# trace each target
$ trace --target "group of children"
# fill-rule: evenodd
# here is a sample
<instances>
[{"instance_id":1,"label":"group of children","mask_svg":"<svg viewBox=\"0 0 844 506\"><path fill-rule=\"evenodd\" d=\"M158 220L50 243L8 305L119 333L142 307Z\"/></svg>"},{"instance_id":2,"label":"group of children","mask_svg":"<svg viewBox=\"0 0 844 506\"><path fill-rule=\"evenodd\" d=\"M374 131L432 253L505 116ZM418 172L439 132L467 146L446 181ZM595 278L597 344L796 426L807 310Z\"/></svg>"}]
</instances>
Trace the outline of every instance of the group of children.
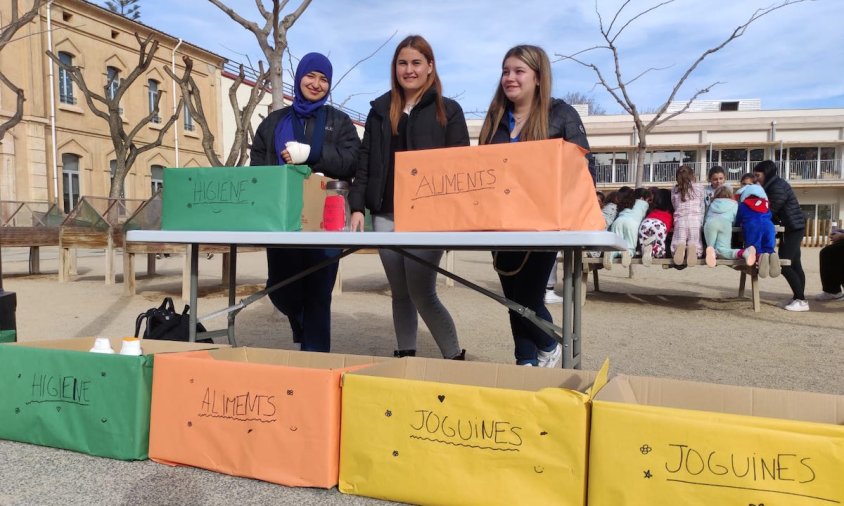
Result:
<instances>
[{"instance_id":1,"label":"group of children","mask_svg":"<svg viewBox=\"0 0 844 506\"><path fill-rule=\"evenodd\" d=\"M624 187L605 196L598 191L598 198L608 229L622 237L628 248L621 252L608 252L604 254L603 268L611 269L613 259L620 256L622 266L629 266L633 257L640 253L643 265L650 265L653 258L667 258L670 252L676 268L695 265L700 258L705 258L706 266L715 267L718 258L729 259L742 258L749 267L758 263L759 277L777 277L781 271L780 261L775 249L775 229L766 194L750 172L741 177L741 187L734 193L726 181L726 174L723 168L715 166L708 173L709 186L698 182L691 167L682 164L676 171L676 184L672 189ZM741 227L742 245L737 248L733 247L733 226Z\"/></svg>"}]
</instances>

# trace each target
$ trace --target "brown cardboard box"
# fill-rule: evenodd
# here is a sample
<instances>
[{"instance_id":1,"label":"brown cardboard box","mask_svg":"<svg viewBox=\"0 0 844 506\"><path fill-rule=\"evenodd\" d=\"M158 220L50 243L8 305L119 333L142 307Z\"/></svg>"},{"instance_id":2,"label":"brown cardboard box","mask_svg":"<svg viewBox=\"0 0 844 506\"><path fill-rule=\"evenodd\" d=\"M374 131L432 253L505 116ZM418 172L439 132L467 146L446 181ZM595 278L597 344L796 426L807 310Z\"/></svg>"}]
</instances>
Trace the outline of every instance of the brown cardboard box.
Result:
<instances>
[{"instance_id":1,"label":"brown cardboard box","mask_svg":"<svg viewBox=\"0 0 844 506\"><path fill-rule=\"evenodd\" d=\"M323 205L325 200L325 184L333 179L316 174L312 174L304 181L303 192L303 200L304 202L301 221L302 225L302 231L322 231L322 226Z\"/></svg>"}]
</instances>

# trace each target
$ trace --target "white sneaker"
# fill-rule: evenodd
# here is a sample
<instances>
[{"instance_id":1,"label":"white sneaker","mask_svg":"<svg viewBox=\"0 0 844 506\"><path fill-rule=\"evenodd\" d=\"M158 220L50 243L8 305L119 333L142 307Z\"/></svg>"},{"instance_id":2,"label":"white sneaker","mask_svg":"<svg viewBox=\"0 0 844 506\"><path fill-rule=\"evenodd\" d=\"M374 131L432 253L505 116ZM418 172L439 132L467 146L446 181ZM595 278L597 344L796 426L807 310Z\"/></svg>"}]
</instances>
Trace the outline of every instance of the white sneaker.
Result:
<instances>
[{"instance_id":1,"label":"white sneaker","mask_svg":"<svg viewBox=\"0 0 844 506\"><path fill-rule=\"evenodd\" d=\"M815 300L822 301L840 300L840 299L844 298L844 292L839 292L835 294L827 292L821 292L815 296Z\"/></svg>"},{"instance_id":2,"label":"white sneaker","mask_svg":"<svg viewBox=\"0 0 844 506\"><path fill-rule=\"evenodd\" d=\"M562 345L558 342L552 351L547 351L538 350L538 367L554 368L558 367L562 354Z\"/></svg>"},{"instance_id":3,"label":"white sneaker","mask_svg":"<svg viewBox=\"0 0 844 506\"><path fill-rule=\"evenodd\" d=\"M809 306L807 300L794 299L793 301L784 307L785 310L797 312L804 312L809 311Z\"/></svg>"},{"instance_id":4,"label":"white sneaker","mask_svg":"<svg viewBox=\"0 0 844 506\"><path fill-rule=\"evenodd\" d=\"M552 289L546 289L544 299L545 304L557 304L563 302L563 297L556 294L556 292Z\"/></svg>"}]
</instances>

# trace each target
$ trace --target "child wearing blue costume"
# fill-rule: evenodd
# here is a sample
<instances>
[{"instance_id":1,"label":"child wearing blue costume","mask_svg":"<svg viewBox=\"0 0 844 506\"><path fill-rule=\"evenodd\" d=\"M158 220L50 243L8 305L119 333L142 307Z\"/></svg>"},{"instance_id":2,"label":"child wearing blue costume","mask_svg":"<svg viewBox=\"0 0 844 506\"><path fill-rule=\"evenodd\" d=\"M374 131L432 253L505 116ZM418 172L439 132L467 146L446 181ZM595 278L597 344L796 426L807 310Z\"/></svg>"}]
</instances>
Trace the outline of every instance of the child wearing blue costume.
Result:
<instances>
[{"instance_id":1,"label":"child wearing blue costume","mask_svg":"<svg viewBox=\"0 0 844 506\"><path fill-rule=\"evenodd\" d=\"M625 205L625 209L621 211L611 225L610 230L623 238L628 248L621 252L621 263L623 267L629 267L632 258L636 252L638 240L639 228L649 209L649 200L652 200L653 196L650 190L645 188L638 188L628 197L633 200L632 205ZM607 252L605 255L605 268L609 269L611 265L611 259L620 254L618 252Z\"/></svg>"},{"instance_id":2,"label":"child wearing blue costume","mask_svg":"<svg viewBox=\"0 0 844 506\"><path fill-rule=\"evenodd\" d=\"M742 229L745 247L754 246L758 255L758 272L760 277L778 277L781 271L779 257L774 248L776 243L775 230L769 206L767 195L760 184L748 184L737 191L740 197L740 202L737 214L737 222Z\"/></svg>"}]
</instances>

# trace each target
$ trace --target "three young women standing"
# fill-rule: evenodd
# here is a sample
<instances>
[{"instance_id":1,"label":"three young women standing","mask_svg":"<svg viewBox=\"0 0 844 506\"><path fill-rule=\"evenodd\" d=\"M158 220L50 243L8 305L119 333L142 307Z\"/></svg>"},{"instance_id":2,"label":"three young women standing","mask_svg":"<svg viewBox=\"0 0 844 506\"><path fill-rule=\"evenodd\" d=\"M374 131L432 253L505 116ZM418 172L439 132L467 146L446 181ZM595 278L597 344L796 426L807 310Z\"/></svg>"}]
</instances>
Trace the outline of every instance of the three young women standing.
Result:
<instances>
[{"instance_id":1,"label":"three young women standing","mask_svg":"<svg viewBox=\"0 0 844 506\"><path fill-rule=\"evenodd\" d=\"M400 42L393 56L391 70L391 90L372 102L358 158L357 169L349 197L352 230L363 230L365 208L371 210L374 231L385 232L394 231L394 173L396 152L470 145L470 140L463 112L458 103L442 96L442 88L431 46L422 36L412 35ZM436 294L436 271L408 259L395 252L381 249L379 253L391 289L393 318L398 345L395 356L412 356L416 354L418 319L417 314L421 316L434 338L444 358L463 360L466 352L460 349L454 321ZM410 250L409 252L435 265L439 264L443 250Z\"/></svg>"},{"instance_id":2,"label":"three young women standing","mask_svg":"<svg viewBox=\"0 0 844 506\"><path fill-rule=\"evenodd\" d=\"M484 144L528 141L561 138L589 150L585 129L577 112L563 101L551 97L551 68L547 54L539 46L521 45L509 50L504 56L500 81L481 129L479 143ZM556 252L524 252L502 251L494 253L494 266L499 275L504 295L509 299L531 309L540 317L550 322L552 318L544 303L546 283L556 260ZM562 347L554 338L520 315L510 311L509 316L515 347L516 364L556 368L562 355ZM591 155L587 155L590 173L595 180L594 163Z\"/></svg>"}]
</instances>

